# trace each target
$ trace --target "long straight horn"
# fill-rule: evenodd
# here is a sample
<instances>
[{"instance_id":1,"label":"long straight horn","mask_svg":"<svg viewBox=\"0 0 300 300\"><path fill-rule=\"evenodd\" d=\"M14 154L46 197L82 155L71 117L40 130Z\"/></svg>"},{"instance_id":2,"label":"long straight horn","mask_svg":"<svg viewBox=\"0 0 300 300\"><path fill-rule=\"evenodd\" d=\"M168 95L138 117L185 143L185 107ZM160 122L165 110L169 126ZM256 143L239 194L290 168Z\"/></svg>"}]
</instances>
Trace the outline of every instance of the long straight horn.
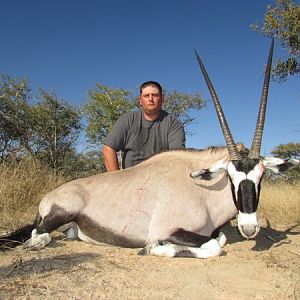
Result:
<instances>
[{"instance_id":1,"label":"long straight horn","mask_svg":"<svg viewBox=\"0 0 300 300\"><path fill-rule=\"evenodd\" d=\"M265 77L264 82L262 94L260 107L257 120L255 133L253 138L252 145L250 150L249 157L251 159L258 159L260 158L260 154L262 138L264 126L266 109L270 78L272 62L273 51L274 45L274 39L273 37L269 53L268 60L265 73Z\"/></svg>"},{"instance_id":2,"label":"long straight horn","mask_svg":"<svg viewBox=\"0 0 300 300\"><path fill-rule=\"evenodd\" d=\"M223 133L231 160L241 160L241 157L238 151L231 134L224 114L220 103L217 95L213 86L211 82L204 66L196 50L195 49L195 54L204 77L208 88L210 92L217 114Z\"/></svg>"}]
</instances>

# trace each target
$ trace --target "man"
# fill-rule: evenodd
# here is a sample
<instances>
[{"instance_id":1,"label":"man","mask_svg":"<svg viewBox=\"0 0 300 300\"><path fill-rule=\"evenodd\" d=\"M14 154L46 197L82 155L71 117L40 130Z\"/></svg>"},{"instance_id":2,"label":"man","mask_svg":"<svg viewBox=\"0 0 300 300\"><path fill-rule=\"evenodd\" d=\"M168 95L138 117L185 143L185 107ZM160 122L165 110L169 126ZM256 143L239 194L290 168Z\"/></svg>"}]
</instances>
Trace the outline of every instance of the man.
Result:
<instances>
[{"instance_id":1,"label":"man","mask_svg":"<svg viewBox=\"0 0 300 300\"><path fill-rule=\"evenodd\" d=\"M114 171L119 170L117 152L123 149L124 153L122 163L122 167L127 168L135 165L163 150L185 148L185 135L183 126L174 115L168 113L162 109L164 98L161 85L154 81L147 81L140 86L140 93L139 102L142 108L135 111L131 111L126 113L118 119L116 123L104 141L103 152L104 161L107 171Z\"/></svg>"}]
</instances>

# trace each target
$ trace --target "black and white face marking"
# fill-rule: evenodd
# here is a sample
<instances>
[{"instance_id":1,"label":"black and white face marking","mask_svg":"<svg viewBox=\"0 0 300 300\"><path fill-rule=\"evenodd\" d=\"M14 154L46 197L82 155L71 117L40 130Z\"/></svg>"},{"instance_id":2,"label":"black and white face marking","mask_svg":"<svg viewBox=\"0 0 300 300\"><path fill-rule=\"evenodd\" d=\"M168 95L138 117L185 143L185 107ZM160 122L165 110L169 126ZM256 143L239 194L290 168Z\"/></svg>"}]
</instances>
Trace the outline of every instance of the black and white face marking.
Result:
<instances>
[{"instance_id":1,"label":"black and white face marking","mask_svg":"<svg viewBox=\"0 0 300 300\"><path fill-rule=\"evenodd\" d=\"M257 217L256 212L259 200L260 189L260 185L262 177L264 170L264 165L258 159L254 160L250 159L245 159L237 161L229 161L227 170L230 178L232 186L233 196L239 212L237 220L238 220L238 226L239 230L243 237L248 238L254 238L258 234L259 230L259 226Z\"/></svg>"},{"instance_id":2,"label":"black and white face marking","mask_svg":"<svg viewBox=\"0 0 300 300\"><path fill-rule=\"evenodd\" d=\"M232 194L237 208L239 212L238 217L238 228L243 237L248 238L246 239L253 238L259 233L259 227L256 212L259 200L260 190L260 185L264 170L266 168L276 173L281 172L300 165L300 161L293 159L285 160L280 158L270 157L266 157L261 161L258 159L250 159L245 156L243 160L229 161L225 159L218 161L209 168L205 169L201 169L191 173L189 177L209 181L211 180L224 171L228 172L232 188Z\"/></svg>"}]
</instances>

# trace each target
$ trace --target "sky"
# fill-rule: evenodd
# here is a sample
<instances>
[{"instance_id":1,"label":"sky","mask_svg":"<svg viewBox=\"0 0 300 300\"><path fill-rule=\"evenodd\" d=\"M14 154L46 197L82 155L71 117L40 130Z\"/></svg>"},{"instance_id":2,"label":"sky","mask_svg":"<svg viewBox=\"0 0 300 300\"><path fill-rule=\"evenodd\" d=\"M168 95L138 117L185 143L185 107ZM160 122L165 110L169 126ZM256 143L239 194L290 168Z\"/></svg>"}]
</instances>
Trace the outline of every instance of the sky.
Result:
<instances>
[{"instance_id":1,"label":"sky","mask_svg":"<svg viewBox=\"0 0 300 300\"><path fill-rule=\"evenodd\" d=\"M0 20L0 73L19 78L28 78L33 91L37 93L38 88L54 91L59 98L77 106L83 105L87 101L88 90L93 88L99 83L115 88L129 89L137 94L139 85L145 81L152 80L160 82L165 90L195 94L199 93L208 100L207 107L202 110L190 113L196 117L196 122L189 129L193 134L187 136L187 147L202 148L212 145L224 145L224 140L210 96L194 55L194 48L198 51L206 67L218 95L235 141L244 143L247 148L251 146L261 96L265 66L271 41L249 28L254 22L262 23L267 6L275 2L271 0L214 0L154 0L150 1L140 0L50 0L11 0L1 1ZM293 77L287 83L281 84L271 81L261 155L269 155L278 144L300 141L300 77ZM279 58L283 51L277 42L274 53L274 59Z\"/></svg>"}]
</instances>

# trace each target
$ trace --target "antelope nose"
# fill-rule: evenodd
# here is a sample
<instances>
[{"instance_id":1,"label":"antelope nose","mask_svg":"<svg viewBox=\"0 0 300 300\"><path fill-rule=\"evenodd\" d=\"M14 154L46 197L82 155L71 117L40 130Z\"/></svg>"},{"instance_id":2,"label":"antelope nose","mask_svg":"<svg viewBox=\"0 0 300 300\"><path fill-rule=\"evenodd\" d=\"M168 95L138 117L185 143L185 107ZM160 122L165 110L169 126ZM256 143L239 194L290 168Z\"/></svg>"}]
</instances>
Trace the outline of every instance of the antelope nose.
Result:
<instances>
[{"instance_id":1,"label":"antelope nose","mask_svg":"<svg viewBox=\"0 0 300 300\"><path fill-rule=\"evenodd\" d=\"M237 220L238 220L238 228L242 236L247 239L254 238L258 233L260 229L256 214L257 213L249 213L251 214L239 212Z\"/></svg>"},{"instance_id":2,"label":"antelope nose","mask_svg":"<svg viewBox=\"0 0 300 300\"><path fill-rule=\"evenodd\" d=\"M242 224L241 229L245 237L251 238L256 236L257 232L257 226L251 225L243 225Z\"/></svg>"}]
</instances>

